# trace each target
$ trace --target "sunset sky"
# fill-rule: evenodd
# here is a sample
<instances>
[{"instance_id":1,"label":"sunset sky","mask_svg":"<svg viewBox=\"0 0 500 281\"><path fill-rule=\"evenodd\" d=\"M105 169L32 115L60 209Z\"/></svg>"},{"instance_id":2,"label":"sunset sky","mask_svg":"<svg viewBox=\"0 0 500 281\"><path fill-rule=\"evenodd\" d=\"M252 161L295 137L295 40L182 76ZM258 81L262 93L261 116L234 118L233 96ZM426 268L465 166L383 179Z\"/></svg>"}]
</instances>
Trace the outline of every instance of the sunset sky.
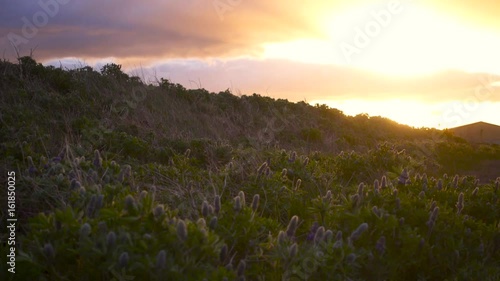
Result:
<instances>
[{"instance_id":1,"label":"sunset sky","mask_svg":"<svg viewBox=\"0 0 500 281\"><path fill-rule=\"evenodd\" d=\"M156 75L191 88L202 87L215 92L229 89L235 94L258 94L295 101L305 101L312 104L324 103L351 115L366 113L372 116L383 116L411 126L445 128L481 121L500 125L500 9L496 0L465 1L461 0L365 1L361 0L321 1L208 0L87 1L65 0L0 0L0 48L4 58L15 61L15 45L23 56L36 47L34 58L44 64L61 65L71 68L89 65L98 69L107 62L120 63L128 74L144 73L147 80Z\"/></svg>"}]
</instances>

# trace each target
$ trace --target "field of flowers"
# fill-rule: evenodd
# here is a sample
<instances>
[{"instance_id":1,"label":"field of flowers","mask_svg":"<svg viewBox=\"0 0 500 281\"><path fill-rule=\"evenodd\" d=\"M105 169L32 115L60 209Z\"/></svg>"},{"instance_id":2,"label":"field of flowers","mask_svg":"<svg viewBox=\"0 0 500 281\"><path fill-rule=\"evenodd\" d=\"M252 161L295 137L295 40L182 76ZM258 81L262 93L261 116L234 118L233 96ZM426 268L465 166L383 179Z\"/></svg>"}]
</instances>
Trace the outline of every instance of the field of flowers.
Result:
<instances>
[{"instance_id":1,"label":"field of flowers","mask_svg":"<svg viewBox=\"0 0 500 281\"><path fill-rule=\"evenodd\" d=\"M236 97L226 92L216 95L197 90L186 90L164 80L154 89L176 88L168 98L176 101L177 110L197 110L218 118L226 117L223 128L198 125L200 115L191 114L192 124L182 116L156 117L160 96L149 93L135 104L123 103L118 111L113 105L126 99L111 86L104 86L96 93L85 78L106 85L110 81L130 86L141 84L110 65L99 74L88 69L74 72L43 67L26 58L17 64L2 62L0 80L2 119L1 173L16 171L18 214L16 274L4 270L8 236L2 231L2 280L500 280L500 178L483 180L467 175L466 170L485 159L500 159L500 147L495 145L474 146L446 133L402 127L389 121L361 116L351 119L332 109L294 104L262 97ZM228 127L238 127L239 122L248 123L247 129L261 137L250 138L243 133L223 131ZM238 115L238 108L246 98L253 107L254 116ZM284 105L289 109L285 119L299 117L301 121L288 124L277 114ZM7 220L2 206L2 225ZM178 106L185 103L192 107L183 109ZM270 126L266 119L281 125ZM4 192L0 200L8 201Z\"/></svg>"}]
</instances>

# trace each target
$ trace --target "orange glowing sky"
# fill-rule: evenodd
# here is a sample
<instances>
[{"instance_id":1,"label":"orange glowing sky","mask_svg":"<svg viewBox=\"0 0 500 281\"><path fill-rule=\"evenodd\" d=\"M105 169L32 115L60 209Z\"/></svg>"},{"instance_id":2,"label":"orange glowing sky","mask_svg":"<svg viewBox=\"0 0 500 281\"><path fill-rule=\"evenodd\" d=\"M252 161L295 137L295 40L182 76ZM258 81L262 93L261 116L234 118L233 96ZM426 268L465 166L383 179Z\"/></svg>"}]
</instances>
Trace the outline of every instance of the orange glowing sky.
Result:
<instances>
[{"instance_id":1,"label":"orange glowing sky","mask_svg":"<svg viewBox=\"0 0 500 281\"><path fill-rule=\"evenodd\" d=\"M324 103L352 115L364 113L374 116L380 115L408 125L444 128L480 121L500 124L500 57L500 9L495 1L432 1L428 0L386 1L317 1L310 3L299 1L228 0L142 1L94 1L44 0L45 6L41 6L38 1L10 1L0 12L0 46L6 58L15 59L13 44L24 54L36 46L35 58L45 63L70 67L87 64L97 68L110 61L121 64L132 74L142 67L143 74L164 77L190 88L202 87L217 92L230 88L234 93L249 94L255 93L296 101L304 100L312 104Z\"/></svg>"}]
</instances>

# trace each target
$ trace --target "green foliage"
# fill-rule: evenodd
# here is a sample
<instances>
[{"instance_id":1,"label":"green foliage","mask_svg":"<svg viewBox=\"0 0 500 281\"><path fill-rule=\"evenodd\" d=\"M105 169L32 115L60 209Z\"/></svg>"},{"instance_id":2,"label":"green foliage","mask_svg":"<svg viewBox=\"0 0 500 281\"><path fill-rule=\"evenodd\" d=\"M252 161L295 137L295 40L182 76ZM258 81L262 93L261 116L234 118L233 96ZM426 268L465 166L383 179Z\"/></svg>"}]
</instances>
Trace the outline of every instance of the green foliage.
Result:
<instances>
[{"instance_id":1,"label":"green foliage","mask_svg":"<svg viewBox=\"0 0 500 281\"><path fill-rule=\"evenodd\" d=\"M125 73L123 73L121 69L121 65L118 65L114 63L110 63L105 65L101 68L101 74L107 77L111 77L119 81L125 81L129 79L129 76Z\"/></svg>"},{"instance_id":2,"label":"green foliage","mask_svg":"<svg viewBox=\"0 0 500 281\"><path fill-rule=\"evenodd\" d=\"M241 280L498 280L500 253L499 180L481 183L474 177L461 172L483 161L500 159L499 147L494 145L475 146L450 136L434 141L435 131L406 128L384 119L365 116L347 117L337 110L254 95L237 97L228 91L215 94L202 89L190 90L164 79L156 86L140 86L148 93L140 98L130 94L140 83L122 72L119 65L106 65L100 73L87 67L69 71L43 66L28 57L21 59L17 65L1 61L0 69L5 75L0 77L2 124L0 128L2 167L16 170L17 205L19 224L16 280ZM112 108L118 101L129 106L128 115L120 115ZM12 275L1 280L14 280Z\"/></svg>"}]
</instances>

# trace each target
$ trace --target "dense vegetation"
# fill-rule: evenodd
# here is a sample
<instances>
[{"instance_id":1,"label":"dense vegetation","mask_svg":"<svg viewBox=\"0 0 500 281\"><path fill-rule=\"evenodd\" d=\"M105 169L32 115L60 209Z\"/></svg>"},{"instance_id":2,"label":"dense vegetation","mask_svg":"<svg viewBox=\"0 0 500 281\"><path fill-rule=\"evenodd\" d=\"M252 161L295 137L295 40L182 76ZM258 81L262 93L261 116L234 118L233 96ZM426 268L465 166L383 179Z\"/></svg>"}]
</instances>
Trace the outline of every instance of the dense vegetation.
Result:
<instances>
[{"instance_id":1,"label":"dense vegetation","mask_svg":"<svg viewBox=\"0 0 500 281\"><path fill-rule=\"evenodd\" d=\"M30 57L22 57L16 64L6 61L0 62L0 148L2 180L9 170L16 173L16 211L18 216L16 274L9 274L5 268L8 245L2 243L2 280L132 280L256 280L500 280L500 227L499 180L479 180L465 172L485 160L500 159L500 147L496 145L473 145L445 131L404 126L384 118L361 115L350 117L335 109L322 105L313 106L260 96L236 96L227 91L214 94L202 89L190 90L161 78L147 85L138 77L124 74L118 64L108 64L98 72L89 67L68 70L40 65ZM6 209L2 203L2 225L6 220ZM0 197L6 203L8 195L4 191ZM8 236L2 231L3 243Z\"/></svg>"}]
</instances>

